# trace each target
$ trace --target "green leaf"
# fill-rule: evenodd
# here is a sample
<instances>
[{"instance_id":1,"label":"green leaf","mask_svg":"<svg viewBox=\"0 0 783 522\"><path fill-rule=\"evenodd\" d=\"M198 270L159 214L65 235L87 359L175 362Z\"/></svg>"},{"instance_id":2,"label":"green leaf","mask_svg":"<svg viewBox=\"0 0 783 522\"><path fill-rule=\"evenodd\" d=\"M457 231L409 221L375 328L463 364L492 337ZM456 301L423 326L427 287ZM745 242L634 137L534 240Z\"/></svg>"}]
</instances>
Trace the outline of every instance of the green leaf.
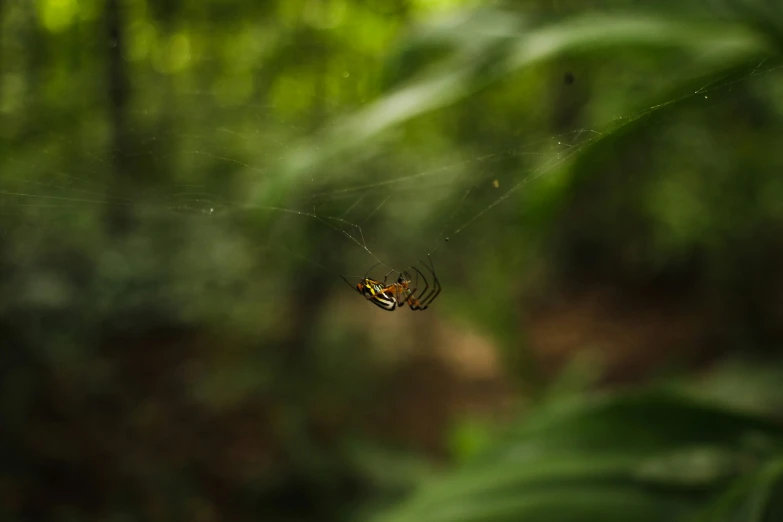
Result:
<instances>
[{"instance_id":1,"label":"green leaf","mask_svg":"<svg viewBox=\"0 0 783 522\"><path fill-rule=\"evenodd\" d=\"M278 175L261 182L251 196L251 201L265 206L280 200L281 191L294 186L326 161L346 152L356 150L381 134L405 122L459 101L501 79L531 66L569 54L633 48L664 49L695 59L693 78L722 73L775 52L766 32L743 20L736 22L693 20L636 13L629 15L598 16L590 14L527 28L518 14L489 9L469 12L448 27L440 30L438 38L452 43L455 49L445 58L408 82L357 112L333 123L320 136L295 146L282 160Z\"/></svg>"},{"instance_id":2,"label":"green leaf","mask_svg":"<svg viewBox=\"0 0 783 522\"><path fill-rule=\"evenodd\" d=\"M778 438L782 433L779 425L763 417L744 413L665 392L643 391L616 397L612 396L589 400L577 399L556 404L536 413L515 430L514 436L533 441L540 447L559 451L570 450L597 450L602 449L616 451L627 449L653 451L694 444L738 446L750 436Z\"/></svg>"},{"instance_id":3,"label":"green leaf","mask_svg":"<svg viewBox=\"0 0 783 522\"><path fill-rule=\"evenodd\" d=\"M693 518L693 522L760 522L780 520L783 510L783 457L779 457L770 461L754 472L743 476L736 480L727 491Z\"/></svg>"},{"instance_id":4,"label":"green leaf","mask_svg":"<svg viewBox=\"0 0 783 522\"><path fill-rule=\"evenodd\" d=\"M562 402L542 408L508 433L493 447L466 465L422 488L386 520L398 521L477 520L685 520L721 493L728 483L761 467L765 456L780 448L783 435L779 426L770 420L660 392L645 392L613 397Z\"/></svg>"},{"instance_id":5,"label":"green leaf","mask_svg":"<svg viewBox=\"0 0 783 522\"><path fill-rule=\"evenodd\" d=\"M677 494L665 493L651 494L633 485L613 484L608 485L575 484L534 488L521 493L508 492L504 495L457 499L447 504L439 504L427 510L403 510L386 518L379 518L377 522L404 522L409 521L426 522L503 522L507 521L544 522L596 521L611 522L622 522L632 520L640 522L670 520L676 520L689 515L692 510L689 500Z\"/></svg>"}]
</instances>

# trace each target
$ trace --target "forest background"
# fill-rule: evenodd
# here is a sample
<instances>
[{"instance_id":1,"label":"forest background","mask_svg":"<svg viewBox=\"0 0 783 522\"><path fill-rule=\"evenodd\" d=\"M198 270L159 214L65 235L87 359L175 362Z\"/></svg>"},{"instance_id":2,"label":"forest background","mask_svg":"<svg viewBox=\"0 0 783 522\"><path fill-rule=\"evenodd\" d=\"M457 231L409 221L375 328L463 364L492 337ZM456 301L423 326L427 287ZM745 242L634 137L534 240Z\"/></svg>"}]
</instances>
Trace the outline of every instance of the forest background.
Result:
<instances>
[{"instance_id":1,"label":"forest background","mask_svg":"<svg viewBox=\"0 0 783 522\"><path fill-rule=\"evenodd\" d=\"M264 0L151 1L139 0L0 0L0 519L12 521L291 521L358 520L423 521L770 521L783 519L783 456L781 451L783 268L783 8L767 0L677 1ZM427 311L385 313L351 289L371 267L372 278L431 261L443 290Z\"/></svg>"}]
</instances>

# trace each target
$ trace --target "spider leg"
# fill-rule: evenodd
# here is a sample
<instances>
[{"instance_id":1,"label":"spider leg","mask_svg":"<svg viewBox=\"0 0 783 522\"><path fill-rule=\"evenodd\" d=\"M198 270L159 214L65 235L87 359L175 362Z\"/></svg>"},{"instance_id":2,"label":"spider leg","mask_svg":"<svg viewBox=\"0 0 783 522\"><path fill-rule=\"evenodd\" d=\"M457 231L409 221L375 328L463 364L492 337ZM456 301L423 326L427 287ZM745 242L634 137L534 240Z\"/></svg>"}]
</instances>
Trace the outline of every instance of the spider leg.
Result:
<instances>
[{"instance_id":1,"label":"spider leg","mask_svg":"<svg viewBox=\"0 0 783 522\"><path fill-rule=\"evenodd\" d=\"M413 292L409 298L409 305L412 310L422 310L426 309L426 306L422 306L422 303L425 299L425 295L427 294L430 287L429 283L426 277L416 266L411 266L417 273L417 278L420 276L424 280L425 286L417 298Z\"/></svg>"},{"instance_id":2,"label":"spider leg","mask_svg":"<svg viewBox=\"0 0 783 522\"><path fill-rule=\"evenodd\" d=\"M432 274L433 278L433 291L427 299L424 308L428 307L435 299L439 294L442 288L435 272L434 266L432 262L431 257L428 256L429 261L429 265L422 262L429 270Z\"/></svg>"},{"instance_id":3,"label":"spider leg","mask_svg":"<svg viewBox=\"0 0 783 522\"><path fill-rule=\"evenodd\" d=\"M405 302L405 288L401 285L397 284L395 285L394 294L395 299L397 302L398 306L402 306Z\"/></svg>"},{"instance_id":4,"label":"spider leg","mask_svg":"<svg viewBox=\"0 0 783 522\"><path fill-rule=\"evenodd\" d=\"M366 279L370 272L374 269L379 265L381 264L381 261L379 261L369 269L368 270L365 274L363 279Z\"/></svg>"},{"instance_id":5,"label":"spider leg","mask_svg":"<svg viewBox=\"0 0 783 522\"><path fill-rule=\"evenodd\" d=\"M371 271L381 264L381 261L379 261L369 269L361 279L362 283L366 281L368 276ZM356 291L361 294L363 293L356 285L352 284L348 281L344 275L340 274L340 276L350 287Z\"/></svg>"},{"instance_id":6,"label":"spider leg","mask_svg":"<svg viewBox=\"0 0 783 522\"><path fill-rule=\"evenodd\" d=\"M411 289L406 287L403 291L402 299L403 303L407 303L410 307L414 306L419 302L412 296L417 292L417 286ZM414 309L416 308L411 308Z\"/></svg>"},{"instance_id":7,"label":"spider leg","mask_svg":"<svg viewBox=\"0 0 783 522\"><path fill-rule=\"evenodd\" d=\"M356 285L352 284L347 280L345 276L341 275L340 276L353 290L358 292L361 294L362 292L358 289Z\"/></svg>"},{"instance_id":8,"label":"spider leg","mask_svg":"<svg viewBox=\"0 0 783 522\"><path fill-rule=\"evenodd\" d=\"M401 272L397 271L398 277L395 283L393 283L386 288L391 289L399 306L404 305L407 301L412 292L409 287L409 283L411 282L411 275L406 271ZM414 288L413 292L415 292Z\"/></svg>"},{"instance_id":9,"label":"spider leg","mask_svg":"<svg viewBox=\"0 0 783 522\"><path fill-rule=\"evenodd\" d=\"M396 270L392 269L384 276L383 284L384 286L388 286L387 283L388 276ZM377 264L376 265L377 267Z\"/></svg>"},{"instance_id":10,"label":"spider leg","mask_svg":"<svg viewBox=\"0 0 783 522\"><path fill-rule=\"evenodd\" d=\"M434 269L432 262L430 257L430 263L428 264L420 260L420 262L425 268L431 272L433 279L433 283L431 289L430 288L429 283L424 275L417 267L413 267L421 276L425 281L426 286L424 290L417 298L417 305L415 310L426 310L429 306L439 294L441 290L441 286ZM430 289L429 293L426 292Z\"/></svg>"}]
</instances>

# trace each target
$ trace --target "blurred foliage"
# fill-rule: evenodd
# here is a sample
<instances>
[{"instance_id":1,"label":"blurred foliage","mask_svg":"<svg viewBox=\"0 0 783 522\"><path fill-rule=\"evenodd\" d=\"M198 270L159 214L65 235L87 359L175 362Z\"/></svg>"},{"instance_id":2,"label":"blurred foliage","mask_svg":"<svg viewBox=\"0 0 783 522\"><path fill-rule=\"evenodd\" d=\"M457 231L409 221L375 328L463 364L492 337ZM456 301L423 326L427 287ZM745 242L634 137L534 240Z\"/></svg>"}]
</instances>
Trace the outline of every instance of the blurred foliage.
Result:
<instances>
[{"instance_id":1,"label":"blurred foliage","mask_svg":"<svg viewBox=\"0 0 783 522\"><path fill-rule=\"evenodd\" d=\"M666 395L643 394L572 404L573 397L613 380L633 383L641 377L677 378L682 388L775 418L782 403L777 388L783 319L781 139L783 11L765 0L611 1L311 0L264 1L6 0L0 2L0 455L0 516L5 520L344 520L364 518L394 502L431 473L432 462L459 462L457 471L424 487L387 516L392 520L776 520L781 465L779 428L767 420ZM382 314L347 288L337 274L361 275L376 262L404 267L431 252L445 291L426 314ZM723 356L751 353L761 361L718 374L711 387L686 371ZM499 436L494 419L530 415Z\"/></svg>"},{"instance_id":2,"label":"blurred foliage","mask_svg":"<svg viewBox=\"0 0 783 522\"><path fill-rule=\"evenodd\" d=\"M503 436L497 444L445 478L425 486L406 503L378 521L494 521L671 520L751 521L776 520L783 491L783 433L779 424L719 407L686 400L667 393L640 393L619 397L560 402L542 408Z\"/></svg>"}]
</instances>

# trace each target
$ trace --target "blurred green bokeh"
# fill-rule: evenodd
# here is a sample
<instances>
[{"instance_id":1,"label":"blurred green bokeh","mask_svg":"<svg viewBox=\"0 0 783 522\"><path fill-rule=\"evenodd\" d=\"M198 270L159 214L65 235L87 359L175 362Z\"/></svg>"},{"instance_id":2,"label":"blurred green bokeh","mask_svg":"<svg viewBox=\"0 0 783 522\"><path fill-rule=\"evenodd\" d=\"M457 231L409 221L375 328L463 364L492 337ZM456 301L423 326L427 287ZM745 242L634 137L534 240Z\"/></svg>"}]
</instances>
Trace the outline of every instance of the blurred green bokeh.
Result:
<instances>
[{"instance_id":1,"label":"blurred green bokeh","mask_svg":"<svg viewBox=\"0 0 783 522\"><path fill-rule=\"evenodd\" d=\"M298 520L775 521L783 514L780 428L783 324L783 102L783 8L767 0L639 1L304 0L151 2L143 0L0 0L0 517L4 520ZM430 255L444 291L426 312L385 314L345 286L379 262L371 277L420 262Z\"/></svg>"}]
</instances>

